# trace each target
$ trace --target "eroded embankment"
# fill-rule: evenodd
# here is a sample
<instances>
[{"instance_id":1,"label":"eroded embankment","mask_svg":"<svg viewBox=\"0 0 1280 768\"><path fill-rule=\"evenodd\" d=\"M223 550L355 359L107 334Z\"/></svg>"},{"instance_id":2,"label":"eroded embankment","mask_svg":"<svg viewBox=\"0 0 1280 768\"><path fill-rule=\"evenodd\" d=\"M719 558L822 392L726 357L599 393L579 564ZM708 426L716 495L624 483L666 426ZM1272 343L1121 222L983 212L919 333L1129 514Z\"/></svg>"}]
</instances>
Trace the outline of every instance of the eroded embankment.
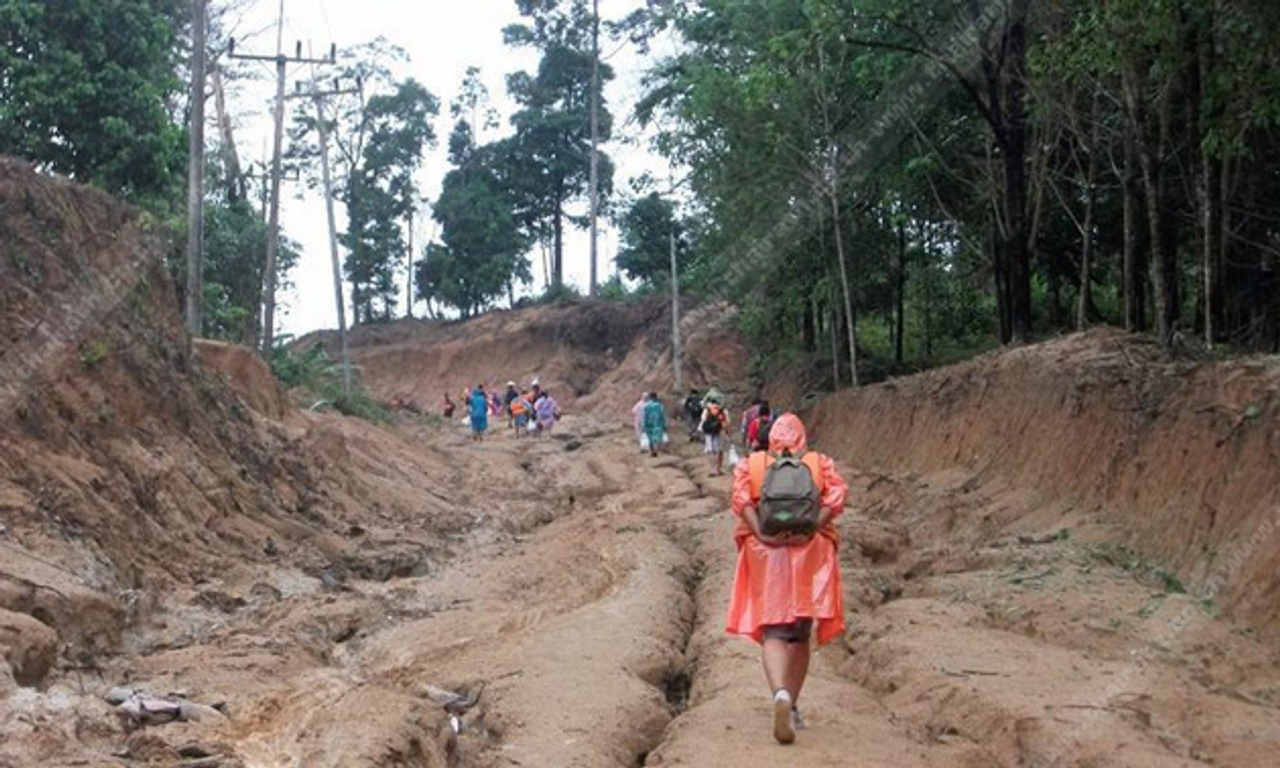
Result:
<instances>
[{"instance_id":1,"label":"eroded embankment","mask_svg":"<svg viewBox=\"0 0 1280 768\"><path fill-rule=\"evenodd\" d=\"M812 416L816 437L824 449L858 465L893 472L927 472L956 468L974 472L974 485L999 484L1027 495L1034 502L997 510L975 525L959 524L953 535L971 539L1010 523L1009 515L1053 505L1067 525L1093 527L1094 536L1120 541L1179 574L1186 585L1250 624L1273 631L1280 628L1280 574L1276 554L1280 541L1280 374L1273 359L1194 363L1172 361L1144 338L1104 330L990 355L966 363L836 396L820 403Z\"/></svg>"},{"instance_id":2,"label":"eroded embankment","mask_svg":"<svg viewBox=\"0 0 1280 768\"><path fill-rule=\"evenodd\" d=\"M638 303L623 303L584 299L511 311L496 311L462 322L404 320L353 329L350 341L352 359L363 385L379 400L404 402L424 410L439 410L445 392L456 398L461 390L479 383L502 392L508 379L527 385L535 376L570 411L615 417L625 413L643 392L672 390L669 302L655 297ZM685 386L735 385L747 377L748 357L736 329L734 310L726 303L717 303L686 309L682 317ZM301 338L299 346L321 340L336 357L336 333L324 332Z\"/></svg>"},{"instance_id":3,"label":"eroded embankment","mask_svg":"<svg viewBox=\"0 0 1280 768\"><path fill-rule=\"evenodd\" d=\"M391 434L331 416L300 413L278 401L241 397L195 355L178 318L172 282L163 266L163 244L146 216L96 191L40 175L23 163L0 159L0 627L0 762L53 765L66 750L89 749L97 764L111 764L97 750L120 735L100 690L129 680L128 657L195 645L194 636L225 624L224 616L289 600L301 585L339 588L346 578L380 579L426 572L447 556L446 535L470 523L465 509L452 498L448 460ZM233 678L215 673L197 683L193 674L180 688L200 700L224 700ZM260 358L242 350L236 355L260 381L272 381ZM199 670L210 660L187 650L183 669ZM308 638L293 649L301 657L315 650ZM292 660L273 667L266 674L286 673Z\"/></svg>"}]
</instances>

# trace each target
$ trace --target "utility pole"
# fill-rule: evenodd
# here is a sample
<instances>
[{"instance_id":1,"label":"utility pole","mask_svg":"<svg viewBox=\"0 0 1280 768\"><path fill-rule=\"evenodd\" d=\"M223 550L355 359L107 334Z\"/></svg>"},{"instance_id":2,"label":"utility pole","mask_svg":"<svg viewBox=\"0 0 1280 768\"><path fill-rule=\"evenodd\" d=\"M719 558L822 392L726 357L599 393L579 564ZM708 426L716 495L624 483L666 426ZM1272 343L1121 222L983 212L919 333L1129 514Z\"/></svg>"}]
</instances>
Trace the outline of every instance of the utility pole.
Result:
<instances>
[{"instance_id":1,"label":"utility pole","mask_svg":"<svg viewBox=\"0 0 1280 768\"><path fill-rule=\"evenodd\" d=\"M290 59L283 54L282 44L284 9L284 0L280 0L280 7L277 31L277 53L273 56L236 54L234 49L235 41L233 37L229 44L229 57L233 59L275 62L276 69L276 97L274 112L273 152L271 174L271 193L268 217L268 228L264 272L262 342L263 352L269 356L274 344L274 327L275 299L279 242L279 218L282 153L286 71L286 65L291 61L296 63L329 64L333 63L331 47L331 58L321 59L303 58L302 53L302 43L297 41L294 58Z\"/></svg>"},{"instance_id":2,"label":"utility pole","mask_svg":"<svg viewBox=\"0 0 1280 768\"><path fill-rule=\"evenodd\" d=\"M589 295L594 298L598 292L598 277L597 273L598 253L599 170L598 166L599 122L598 117L600 96L599 65L599 0L593 0L593 18L592 41L593 47L590 113L591 146L590 163L590 262Z\"/></svg>"},{"instance_id":3,"label":"utility pole","mask_svg":"<svg viewBox=\"0 0 1280 768\"><path fill-rule=\"evenodd\" d=\"M190 130L188 166L188 228L185 315L187 329L192 336L198 336L202 330L201 317L204 174L204 117L205 95L205 36L206 14L205 0L192 0L193 12L190 106Z\"/></svg>"},{"instance_id":4,"label":"utility pole","mask_svg":"<svg viewBox=\"0 0 1280 768\"><path fill-rule=\"evenodd\" d=\"M354 89L340 89L336 87L324 93L314 86L309 93L298 92L312 99L315 108L322 170L322 179L328 226L329 242L339 333L343 388L344 394L349 394L351 389L351 371L341 269L338 245L328 147L329 130L324 111L324 97L361 92L358 84ZM336 52L331 48L330 62L336 58Z\"/></svg>"}]
</instances>

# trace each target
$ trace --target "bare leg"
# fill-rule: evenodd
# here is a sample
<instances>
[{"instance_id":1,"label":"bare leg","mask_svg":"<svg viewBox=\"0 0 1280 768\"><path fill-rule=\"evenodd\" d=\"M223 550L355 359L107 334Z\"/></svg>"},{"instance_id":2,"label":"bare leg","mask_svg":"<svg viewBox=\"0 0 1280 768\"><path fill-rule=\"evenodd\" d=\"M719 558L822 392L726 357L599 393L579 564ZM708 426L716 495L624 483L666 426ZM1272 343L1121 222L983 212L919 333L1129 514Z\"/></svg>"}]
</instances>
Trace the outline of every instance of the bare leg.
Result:
<instances>
[{"instance_id":1,"label":"bare leg","mask_svg":"<svg viewBox=\"0 0 1280 768\"><path fill-rule=\"evenodd\" d=\"M789 644L783 640L771 638L764 638L762 649L762 658L765 675L771 692L787 688L790 657Z\"/></svg>"},{"instance_id":2,"label":"bare leg","mask_svg":"<svg viewBox=\"0 0 1280 768\"><path fill-rule=\"evenodd\" d=\"M786 644L787 661L784 676L784 686L791 695L793 703L797 702L806 679L811 656L811 650L808 641L799 642Z\"/></svg>"},{"instance_id":3,"label":"bare leg","mask_svg":"<svg viewBox=\"0 0 1280 768\"><path fill-rule=\"evenodd\" d=\"M789 681L795 677L791 669L795 654L792 644L780 639L767 638L763 640L762 659L765 673L771 689L774 693L772 705L773 713L773 737L781 744L791 744L796 737L792 721L794 696L789 689Z\"/></svg>"}]
</instances>

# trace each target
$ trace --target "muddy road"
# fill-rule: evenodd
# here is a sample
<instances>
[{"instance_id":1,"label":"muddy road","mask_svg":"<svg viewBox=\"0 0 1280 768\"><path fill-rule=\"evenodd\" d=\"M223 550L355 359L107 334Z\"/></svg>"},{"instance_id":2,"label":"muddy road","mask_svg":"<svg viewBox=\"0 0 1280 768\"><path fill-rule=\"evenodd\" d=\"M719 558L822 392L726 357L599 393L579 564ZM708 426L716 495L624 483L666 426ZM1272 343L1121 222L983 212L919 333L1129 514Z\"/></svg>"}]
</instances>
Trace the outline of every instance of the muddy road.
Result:
<instances>
[{"instance_id":1,"label":"muddy road","mask_svg":"<svg viewBox=\"0 0 1280 768\"><path fill-rule=\"evenodd\" d=\"M769 701L755 645L722 633L734 557L727 477L713 477L695 445L682 442L657 460L638 454L622 426L570 417L551 439L517 441L501 432L476 445L456 425L402 427L409 439L449 457L450 494L471 521L452 535L448 554L398 555L393 567L365 569L366 576L239 568L192 594L172 594L125 641L131 653L57 679L42 696L11 697L0 765L377 766L982 766L1259 766L1280 764L1276 650L1112 550L1073 542L1067 533L988 529L962 537L927 521L995 513L1010 500L975 492L962 474L897 478L845 470L855 491L841 524L850 632L818 653L800 706L808 726L790 748L772 742ZM125 733L99 698L103 688L123 683L219 704L227 721L165 724ZM388 562L375 547L370 562Z\"/></svg>"}]
</instances>

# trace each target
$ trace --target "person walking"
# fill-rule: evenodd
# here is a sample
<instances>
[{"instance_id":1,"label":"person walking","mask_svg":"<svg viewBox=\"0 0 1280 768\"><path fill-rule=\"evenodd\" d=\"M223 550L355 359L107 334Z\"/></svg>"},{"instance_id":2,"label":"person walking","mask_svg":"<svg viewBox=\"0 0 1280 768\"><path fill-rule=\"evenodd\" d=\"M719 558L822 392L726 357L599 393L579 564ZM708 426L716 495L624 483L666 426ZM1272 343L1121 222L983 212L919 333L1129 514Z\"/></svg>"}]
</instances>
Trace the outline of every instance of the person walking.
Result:
<instances>
[{"instance_id":1,"label":"person walking","mask_svg":"<svg viewBox=\"0 0 1280 768\"><path fill-rule=\"evenodd\" d=\"M751 404L743 413L740 423L740 436L749 452L752 448L752 444L748 439L748 433L750 426L759 415L761 405L764 401L761 398L757 397L752 400Z\"/></svg>"},{"instance_id":2,"label":"person walking","mask_svg":"<svg viewBox=\"0 0 1280 768\"><path fill-rule=\"evenodd\" d=\"M648 393L642 393L641 397L633 406L631 410L635 437L641 453L645 452L650 447L646 445L644 423L644 414L648 401Z\"/></svg>"},{"instance_id":3,"label":"person walking","mask_svg":"<svg viewBox=\"0 0 1280 768\"><path fill-rule=\"evenodd\" d=\"M746 436L746 444L748 452L768 450L768 442L771 423L771 409L767 400L761 402L758 408L756 417L749 424Z\"/></svg>"},{"instance_id":4,"label":"person walking","mask_svg":"<svg viewBox=\"0 0 1280 768\"><path fill-rule=\"evenodd\" d=\"M725 433L728 425L728 417L720 401L712 397L710 392L704 402L704 406L700 419L700 429L704 436L704 453L709 456L713 474L722 476L726 437Z\"/></svg>"},{"instance_id":5,"label":"person walking","mask_svg":"<svg viewBox=\"0 0 1280 768\"><path fill-rule=\"evenodd\" d=\"M488 424L489 402L482 384L478 384L472 391L468 402L469 408L470 423L472 432L472 440L478 442L482 440Z\"/></svg>"},{"instance_id":6,"label":"person walking","mask_svg":"<svg viewBox=\"0 0 1280 768\"><path fill-rule=\"evenodd\" d=\"M691 388L683 403L684 415L687 426L690 442L697 442L700 438L700 418L703 408L703 397L696 388Z\"/></svg>"},{"instance_id":7,"label":"person walking","mask_svg":"<svg viewBox=\"0 0 1280 768\"><path fill-rule=\"evenodd\" d=\"M843 510L849 490L831 458L808 450L805 429L799 418L789 412L776 419L769 430L769 452L756 452L735 468L730 506L738 519L734 534L738 557L726 623L727 632L747 637L761 645L764 674L772 696L773 735L780 744L792 744L799 721L798 704L808 671L813 633L819 646L841 635L845 628L841 580L837 554L838 534L832 522ZM807 507L798 515L794 503L796 499L807 499Z\"/></svg>"},{"instance_id":8,"label":"person walking","mask_svg":"<svg viewBox=\"0 0 1280 768\"><path fill-rule=\"evenodd\" d=\"M512 410L513 403L519 399L520 394L513 380L508 380L506 387L506 391L503 396L503 406L508 418L508 427L514 426L514 414Z\"/></svg>"},{"instance_id":9,"label":"person walking","mask_svg":"<svg viewBox=\"0 0 1280 768\"><path fill-rule=\"evenodd\" d=\"M656 392L649 392L647 397L643 413L643 423L645 439L648 445L650 456L656 457L660 446L666 442L666 419L665 412Z\"/></svg>"},{"instance_id":10,"label":"person walking","mask_svg":"<svg viewBox=\"0 0 1280 768\"><path fill-rule=\"evenodd\" d=\"M538 425L539 435L550 433L554 425L561 415L557 403L549 391L542 389L540 398L535 402L535 409Z\"/></svg>"},{"instance_id":11,"label":"person walking","mask_svg":"<svg viewBox=\"0 0 1280 768\"><path fill-rule=\"evenodd\" d=\"M526 391L519 394L511 405L511 411L513 418L514 435L517 439L528 434L528 425L533 417L534 409L533 405L529 398L529 393Z\"/></svg>"}]
</instances>

